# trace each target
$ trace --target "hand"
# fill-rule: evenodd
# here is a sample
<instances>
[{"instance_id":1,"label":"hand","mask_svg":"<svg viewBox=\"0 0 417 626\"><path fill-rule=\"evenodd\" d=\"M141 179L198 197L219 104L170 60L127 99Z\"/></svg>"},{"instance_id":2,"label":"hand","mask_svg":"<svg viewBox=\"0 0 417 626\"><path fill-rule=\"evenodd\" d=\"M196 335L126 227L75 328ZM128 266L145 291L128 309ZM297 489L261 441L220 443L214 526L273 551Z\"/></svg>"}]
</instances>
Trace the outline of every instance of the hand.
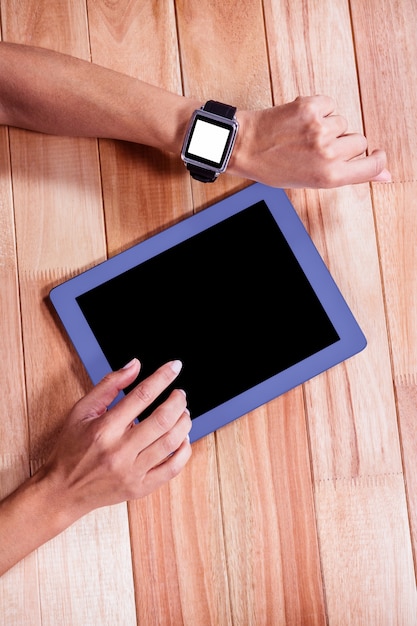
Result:
<instances>
[{"instance_id":1,"label":"hand","mask_svg":"<svg viewBox=\"0 0 417 626\"><path fill-rule=\"evenodd\" d=\"M125 368L109 374L88 394L75 405L66 422L55 447L41 472L57 494L57 503L75 519L96 508L146 496L179 473L192 454L188 436L191 426L191 421L186 405L185 393L180 389L173 390L167 400L157 407L147 419L137 424L132 423L161 393L175 379L181 366L178 361L165 364L135 388L115 406L107 411L108 407L122 389L131 384L137 376L141 366L136 359Z\"/></svg>"},{"instance_id":2,"label":"hand","mask_svg":"<svg viewBox=\"0 0 417 626\"><path fill-rule=\"evenodd\" d=\"M106 410L120 391L133 383L140 369L140 363L136 359L123 369L109 374L88 394L78 402L70 413L51 455L43 467L0 503L0 576L11 567L35 549L51 539L84 515L95 508L145 496L178 474L191 456L191 448L187 435L191 425L184 392L177 389L140 424L132 423L175 379L182 365L177 361L165 364L137 386L113 408Z\"/></svg>"},{"instance_id":3,"label":"hand","mask_svg":"<svg viewBox=\"0 0 417 626\"><path fill-rule=\"evenodd\" d=\"M371 181L389 182L392 178L386 167L386 153L377 149L368 156L364 156L367 146L367 140L361 133L347 133L347 121L341 116L334 113L335 104L332 99L326 96L298 97L290 103L263 110L251 111L238 111L237 115L240 126L235 148L229 166L231 172L271 186L290 188L301 187L326 188Z\"/></svg>"}]
</instances>

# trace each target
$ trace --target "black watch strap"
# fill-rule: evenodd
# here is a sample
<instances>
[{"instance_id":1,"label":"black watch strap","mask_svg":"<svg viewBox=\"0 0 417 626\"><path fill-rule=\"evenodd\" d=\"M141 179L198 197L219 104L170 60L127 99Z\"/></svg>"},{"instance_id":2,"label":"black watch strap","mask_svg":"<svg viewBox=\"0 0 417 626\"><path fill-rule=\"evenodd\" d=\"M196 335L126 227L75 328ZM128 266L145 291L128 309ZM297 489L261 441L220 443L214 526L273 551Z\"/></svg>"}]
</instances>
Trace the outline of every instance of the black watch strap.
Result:
<instances>
[{"instance_id":1,"label":"black watch strap","mask_svg":"<svg viewBox=\"0 0 417 626\"><path fill-rule=\"evenodd\" d=\"M233 119L236 112L236 107L212 100L208 100L202 108L204 110L229 119ZM201 182L215 182L217 175L216 173L201 167L191 164L187 164L187 168L193 178Z\"/></svg>"},{"instance_id":2,"label":"black watch strap","mask_svg":"<svg viewBox=\"0 0 417 626\"><path fill-rule=\"evenodd\" d=\"M214 182L217 176L216 172L211 171L193 164L187 164L187 168L193 178L201 182Z\"/></svg>"},{"instance_id":3,"label":"black watch strap","mask_svg":"<svg viewBox=\"0 0 417 626\"><path fill-rule=\"evenodd\" d=\"M215 101L210 100L205 103L203 110L216 114L229 119L233 119L235 115L236 111L236 107Z\"/></svg>"}]
</instances>

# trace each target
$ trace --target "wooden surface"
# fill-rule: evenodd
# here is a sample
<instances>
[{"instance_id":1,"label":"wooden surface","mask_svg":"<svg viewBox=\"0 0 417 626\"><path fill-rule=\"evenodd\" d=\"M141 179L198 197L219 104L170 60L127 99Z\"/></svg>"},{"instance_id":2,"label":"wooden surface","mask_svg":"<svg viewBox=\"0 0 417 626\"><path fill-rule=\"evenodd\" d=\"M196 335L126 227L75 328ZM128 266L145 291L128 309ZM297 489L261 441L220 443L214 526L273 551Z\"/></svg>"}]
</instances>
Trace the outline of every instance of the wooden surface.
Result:
<instances>
[{"instance_id":1,"label":"wooden surface","mask_svg":"<svg viewBox=\"0 0 417 626\"><path fill-rule=\"evenodd\" d=\"M287 192L368 338L368 348L361 354L194 444L194 457L180 476L147 499L93 512L0 578L0 624L6 626L142 626L317 625L412 626L417 624L415 561L417 542L417 483L415 464L417 449L417 185L417 3L413 0L242 0L238 3L216 0L117 0L0 0L2 39L52 48L131 74L179 93L231 102L243 109L287 102L300 94L324 93L333 97L352 130L365 129L370 149L385 147L394 183L365 185L325 191L293 190ZM179 158L129 143L48 137L15 129L0 128L0 303L2 319L0 373L3 408L0 424L0 496L8 493L41 464L55 431L76 399L90 388L90 382L45 298L51 288L65 278L118 252L247 184L226 174L213 185L192 184ZM190 322L197 315L190 300Z\"/></svg>"}]
</instances>

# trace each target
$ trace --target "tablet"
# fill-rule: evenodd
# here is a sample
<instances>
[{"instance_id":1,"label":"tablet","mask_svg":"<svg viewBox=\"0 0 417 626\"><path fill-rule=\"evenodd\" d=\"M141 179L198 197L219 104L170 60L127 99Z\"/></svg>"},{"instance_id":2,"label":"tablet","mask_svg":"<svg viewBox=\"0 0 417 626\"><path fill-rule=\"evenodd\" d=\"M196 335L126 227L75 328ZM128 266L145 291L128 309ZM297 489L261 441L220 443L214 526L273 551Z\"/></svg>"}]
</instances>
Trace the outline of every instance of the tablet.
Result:
<instances>
[{"instance_id":1,"label":"tablet","mask_svg":"<svg viewBox=\"0 0 417 626\"><path fill-rule=\"evenodd\" d=\"M284 190L255 183L244 189L57 286L50 293L51 300L93 383L97 383L108 371L120 368L136 356L143 363L139 381L169 360L180 359L184 367L173 385L185 389L193 423L190 438L195 441L359 352L367 345L364 335Z\"/></svg>"}]
</instances>

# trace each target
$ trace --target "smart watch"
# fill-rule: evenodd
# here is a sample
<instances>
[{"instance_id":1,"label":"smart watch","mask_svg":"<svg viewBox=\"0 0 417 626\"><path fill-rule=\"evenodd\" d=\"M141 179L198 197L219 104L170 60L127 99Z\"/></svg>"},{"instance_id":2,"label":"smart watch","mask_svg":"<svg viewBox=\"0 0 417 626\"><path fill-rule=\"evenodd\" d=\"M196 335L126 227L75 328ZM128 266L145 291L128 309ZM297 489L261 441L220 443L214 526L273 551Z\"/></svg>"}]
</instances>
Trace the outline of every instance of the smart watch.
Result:
<instances>
[{"instance_id":1,"label":"smart watch","mask_svg":"<svg viewBox=\"0 0 417 626\"><path fill-rule=\"evenodd\" d=\"M235 142L238 129L238 123L235 117L236 107L210 100L200 109L194 111L186 134L181 153L181 157L193 178L202 182L213 182L217 179L218 175L226 170Z\"/></svg>"}]
</instances>

